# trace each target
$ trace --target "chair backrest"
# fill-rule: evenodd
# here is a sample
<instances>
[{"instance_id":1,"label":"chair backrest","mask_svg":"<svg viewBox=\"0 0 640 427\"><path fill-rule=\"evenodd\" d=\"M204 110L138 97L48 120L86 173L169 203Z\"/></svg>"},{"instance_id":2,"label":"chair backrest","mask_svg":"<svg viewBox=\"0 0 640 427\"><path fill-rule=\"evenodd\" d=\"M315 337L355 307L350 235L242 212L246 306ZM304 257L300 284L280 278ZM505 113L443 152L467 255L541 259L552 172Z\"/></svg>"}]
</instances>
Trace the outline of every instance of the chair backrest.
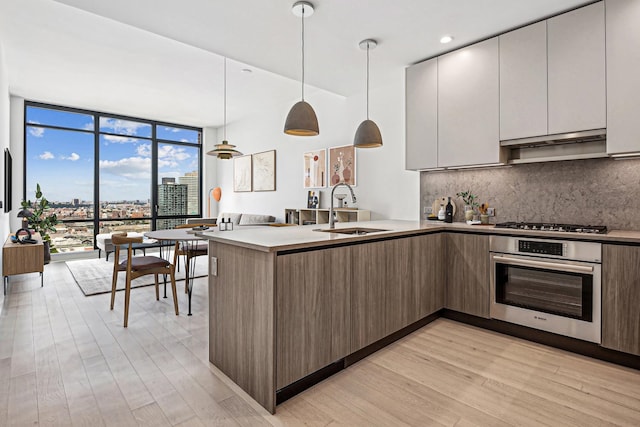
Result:
<instances>
[{"instance_id":1,"label":"chair backrest","mask_svg":"<svg viewBox=\"0 0 640 427\"><path fill-rule=\"evenodd\" d=\"M131 261L133 253L132 244L137 243L142 243L144 238L140 236L134 237L135 236L128 237L126 232L124 233L116 233L112 234L111 238L115 249L114 258L114 272L120 262L120 253L121 245L128 245L127 250L127 271L131 271Z\"/></svg>"}]
</instances>

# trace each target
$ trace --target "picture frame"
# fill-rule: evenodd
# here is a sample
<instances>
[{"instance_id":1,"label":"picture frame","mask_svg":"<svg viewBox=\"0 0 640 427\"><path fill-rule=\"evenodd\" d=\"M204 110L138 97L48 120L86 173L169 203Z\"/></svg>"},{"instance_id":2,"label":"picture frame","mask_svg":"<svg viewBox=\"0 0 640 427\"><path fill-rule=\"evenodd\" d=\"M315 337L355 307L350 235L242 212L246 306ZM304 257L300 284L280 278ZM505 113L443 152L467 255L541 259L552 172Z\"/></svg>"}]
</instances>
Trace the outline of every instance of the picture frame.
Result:
<instances>
[{"instance_id":1,"label":"picture frame","mask_svg":"<svg viewBox=\"0 0 640 427\"><path fill-rule=\"evenodd\" d=\"M356 187L356 178L357 174L355 148L353 145L346 145L329 148L329 177L330 175L329 185L333 186L339 183L345 183Z\"/></svg>"},{"instance_id":2,"label":"picture frame","mask_svg":"<svg viewBox=\"0 0 640 427\"><path fill-rule=\"evenodd\" d=\"M252 192L252 156L250 155L234 157L234 173L233 178L234 192Z\"/></svg>"},{"instance_id":3,"label":"picture frame","mask_svg":"<svg viewBox=\"0 0 640 427\"><path fill-rule=\"evenodd\" d=\"M305 152L303 155L303 188L323 188L327 186L326 159L326 149L314 150L316 151Z\"/></svg>"},{"instance_id":4,"label":"picture frame","mask_svg":"<svg viewBox=\"0 0 640 427\"><path fill-rule=\"evenodd\" d=\"M276 150L271 150L269 151L252 154L252 191L276 191Z\"/></svg>"},{"instance_id":5,"label":"picture frame","mask_svg":"<svg viewBox=\"0 0 640 427\"><path fill-rule=\"evenodd\" d=\"M4 212L9 213L12 209L12 158L9 149L5 147L4 154Z\"/></svg>"}]
</instances>

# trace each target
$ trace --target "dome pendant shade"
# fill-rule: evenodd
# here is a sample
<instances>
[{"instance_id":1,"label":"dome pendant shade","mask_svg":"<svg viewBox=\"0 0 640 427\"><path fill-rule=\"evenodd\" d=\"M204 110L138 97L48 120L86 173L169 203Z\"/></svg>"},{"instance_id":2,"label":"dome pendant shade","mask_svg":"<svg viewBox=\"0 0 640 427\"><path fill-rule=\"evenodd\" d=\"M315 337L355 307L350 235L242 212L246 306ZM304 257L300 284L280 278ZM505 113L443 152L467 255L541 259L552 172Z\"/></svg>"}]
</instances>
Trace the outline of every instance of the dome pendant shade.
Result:
<instances>
[{"instance_id":1,"label":"dome pendant shade","mask_svg":"<svg viewBox=\"0 0 640 427\"><path fill-rule=\"evenodd\" d=\"M317 117L312 107L304 99L305 53L304 44L305 40L304 33L304 18L312 15L314 11L313 5L305 1L298 1L293 5L292 12L294 15L301 18L301 72L301 101L294 104L287 116L284 127L284 133L295 136L314 136L319 135L319 129Z\"/></svg>"},{"instance_id":2,"label":"dome pendant shade","mask_svg":"<svg viewBox=\"0 0 640 427\"><path fill-rule=\"evenodd\" d=\"M356 132L354 140L354 146L358 148L374 148L379 147L383 145L380 131L376 123L371 120L365 119L359 126Z\"/></svg>"},{"instance_id":3,"label":"dome pendant shade","mask_svg":"<svg viewBox=\"0 0 640 427\"><path fill-rule=\"evenodd\" d=\"M358 43L360 48L367 51L366 52L366 119L358 127L354 140L354 146L357 148L372 148L381 147L383 144L380 130L376 123L369 119L369 51L377 46L377 41L369 38Z\"/></svg>"},{"instance_id":4,"label":"dome pendant shade","mask_svg":"<svg viewBox=\"0 0 640 427\"><path fill-rule=\"evenodd\" d=\"M284 131L286 134L298 136L315 136L319 134L319 129L317 117L311 105L304 101L299 101L293 106L288 114L285 122Z\"/></svg>"}]
</instances>

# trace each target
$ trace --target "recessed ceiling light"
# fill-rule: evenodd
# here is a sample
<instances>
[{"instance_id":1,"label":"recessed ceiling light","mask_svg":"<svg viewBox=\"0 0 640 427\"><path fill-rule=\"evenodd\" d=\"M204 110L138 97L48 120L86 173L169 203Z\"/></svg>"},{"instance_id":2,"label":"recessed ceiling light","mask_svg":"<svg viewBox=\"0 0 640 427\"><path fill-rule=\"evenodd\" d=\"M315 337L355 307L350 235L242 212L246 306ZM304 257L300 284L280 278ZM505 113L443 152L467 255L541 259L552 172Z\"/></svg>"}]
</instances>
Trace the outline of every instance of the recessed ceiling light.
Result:
<instances>
[{"instance_id":1,"label":"recessed ceiling light","mask_svg":"<svg viewBox=\"0 0 640 427\"><path fill-rule=\"evenodd\" d=\"M453 37L449 35L445 35L440 39L440 43L445 44L451 42L453 39Z\"/></svg>"}]
</instances>

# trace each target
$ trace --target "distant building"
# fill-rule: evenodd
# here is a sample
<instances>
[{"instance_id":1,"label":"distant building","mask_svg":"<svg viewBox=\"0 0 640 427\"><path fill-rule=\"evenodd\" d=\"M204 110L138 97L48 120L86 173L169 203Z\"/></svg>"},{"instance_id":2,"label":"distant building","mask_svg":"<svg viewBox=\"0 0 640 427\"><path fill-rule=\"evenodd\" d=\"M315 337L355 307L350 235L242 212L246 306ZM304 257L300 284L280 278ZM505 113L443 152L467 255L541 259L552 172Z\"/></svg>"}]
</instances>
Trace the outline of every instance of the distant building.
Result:
<instances>
[{"instance_id":1,"label":"distant building","mask_svg":"<svg viewBox=\"0 0 640 427\"><path fill-rule=\"evenodd\" d=\"M158 215L175 215L179 216L187 214L187 209L188 189L187 185L181 184L175 184L175 178L163 178L162 183L158 187Z\"/></svg>"},{"instance_id":2,"label":"distant building","mask_svg":"<svg viewBox=\"0 0 640 427\"><path fill-rule=\"evenodd\" d=\"M179 183L186 185L188 189L187 202L187 206L188 214L198 214L199 206L199 175L197 171L187 172L184 176L179 177Z\"/></svg>"},{"instance_id":3,"label":"distant building","mask_svg":"<svg viewBox=\"0 0 640 427\"><path fill-rule=\"evenodd\" d=\"M79 207L80 203L80 200L78 198L74 198L76 199L73 199L73 206L75 207Z\"/></svg>"}]
</instances>

